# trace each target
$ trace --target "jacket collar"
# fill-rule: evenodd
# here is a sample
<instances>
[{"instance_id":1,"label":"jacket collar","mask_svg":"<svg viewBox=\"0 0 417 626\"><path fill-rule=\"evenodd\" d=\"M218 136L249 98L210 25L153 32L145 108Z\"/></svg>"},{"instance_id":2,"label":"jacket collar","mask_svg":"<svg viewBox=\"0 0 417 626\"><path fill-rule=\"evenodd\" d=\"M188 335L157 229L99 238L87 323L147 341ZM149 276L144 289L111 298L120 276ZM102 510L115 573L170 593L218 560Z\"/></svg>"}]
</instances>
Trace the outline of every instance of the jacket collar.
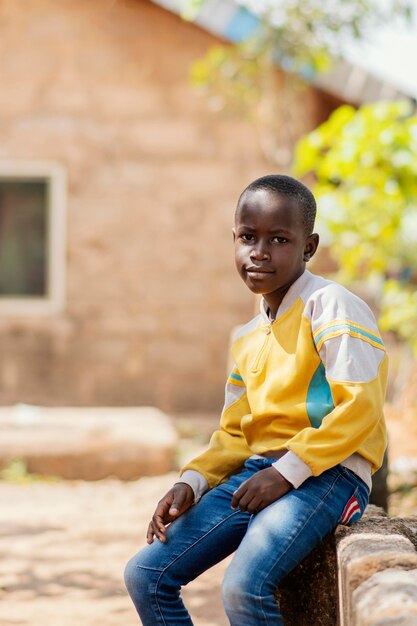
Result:
<instances>
[{"instance_id":1,"label":"jacket collar","mask_svg":"<svg viewBox=\"0 0 417 626\"><path fill-rule=\"evenodd\" d=\"M306 284L311 280L312 274L306 269L301 276L292 284L283 299L278 309L275 320L277 319L287 312L299 297ZM270 324L273 320L269 317L267 304L262 296L260 304L260 312L262 319L266 324Z\"/></svg>"}]
</instances>

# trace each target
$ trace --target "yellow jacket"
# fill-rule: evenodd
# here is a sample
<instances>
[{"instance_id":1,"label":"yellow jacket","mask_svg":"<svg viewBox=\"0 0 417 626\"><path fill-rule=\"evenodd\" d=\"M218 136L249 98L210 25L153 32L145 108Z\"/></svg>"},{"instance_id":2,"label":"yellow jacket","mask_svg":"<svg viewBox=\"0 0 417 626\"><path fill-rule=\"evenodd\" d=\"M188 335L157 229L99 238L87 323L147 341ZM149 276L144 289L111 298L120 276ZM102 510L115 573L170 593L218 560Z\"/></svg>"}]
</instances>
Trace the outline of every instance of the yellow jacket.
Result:
<instances>
[{"instance_id":1,"label":"yellow jacket","mask_svg":"<svg viewBox=\"0 0 417 626\"><path fill-rule=\"evenodd\" d=\"M387 374L387 357L373 314L362 300L338 284L306 271L291 287L282 301L275 320L271 322L262 301L260 314L239 330L234 339L231 349L235 364L226 384L226 397L219 428L212 436L208 450L187 464L181 472L197 471L211 489L239 468L248 457L271 450L288 450L293 460L306 469L305 477L291 482L296 486L310 475L317 475L347 459L369 464L373 472L381 466L386 443L386 431L383 414Z\"/></svg>"}]
</instances>

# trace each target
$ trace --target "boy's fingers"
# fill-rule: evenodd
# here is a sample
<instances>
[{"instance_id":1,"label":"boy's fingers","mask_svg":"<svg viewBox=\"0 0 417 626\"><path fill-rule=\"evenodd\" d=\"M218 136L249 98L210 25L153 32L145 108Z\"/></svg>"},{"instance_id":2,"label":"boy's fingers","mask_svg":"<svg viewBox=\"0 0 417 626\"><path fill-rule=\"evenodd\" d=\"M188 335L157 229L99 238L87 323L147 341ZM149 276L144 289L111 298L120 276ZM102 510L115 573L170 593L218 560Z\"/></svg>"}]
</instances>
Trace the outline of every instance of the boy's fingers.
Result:
<instances>
[{"instance_id":1,"label":"boy's fingers","mask_svg":"<svg viewBox=\"0 0 417 626\"><path fill-rule=\"evenodd\" d=\"M150 524L152 534L159 540L164 542L166 540L165 533L165 526L161 519L154 515Z\"/></svg>"},{"instance_id":2,"label":"boy's fingers","mask_svg":"<svg viewBox=\"0 0 417 626\"><path fill-rule=\"evenodd\" d=\"M231 503L232 508L235 509L239 506L240 506L240 502L242 498L245 494L247 490L247 488L244 483L234 492Z\"/></svg>"},{"instance_id":3,"label":"boy's fingers","mask_svg":"<svg viewBox=\"0 0 417 626\"><path fill-rule=\"evenodd\" d=\"M169 509L169 515L176 516L178 515L182 507L183 507L185 498L180 497L176 497L178 498L175 498Z\"/></svg>"},{"instance_id":4,"label":"boy's fingers","mask_svg":"<svg viewBox=\"0 0 417 626\"><path fill-rule=\"evenodd\" d=\"M153 543L155 537L161 541L165 541L165 537L164 532L161 532L155 524L153 520L152 520L149 525L147 535L147 543ZM165 532L165 527L164 530Z\"/></svg>"},{"instance_id":5,"label":"boy's fingers","mask_svg":"<svg viewBox=\"0 0 417 626\"><path fill-rule=\"evenodd\" d=\"M179 483L174 486L174 497L169 509L169 515L173 516L177 516L183 509L185 507L189 508L192 504L194 500L194 493L192 489L188 484L183 483Z\"/></svg>"},{"instance_id":6,"label":"boy's fingers","mask_svg":"<svg viewBox=\"0 0 417 626\"><path fill-rule=\"evenodd\" d=\"M161 540L161 535L165 535L165 525L169 520L165 520L165 515L163 516L155 512L155 513L152 519L153 526L155 534L159 540L160 538Z\"/></svg>"},{"instance_id":7,"label":"boy's fingers","mask_svg":"<svg viewBox=\"0 0 417 626\"><path fill-rule=\"evenodd\" d=\"M170 500L165 497L158 504L151 521L148 530L147 539L148 543L152 543L154 536L161 541L165 542L165 524L169 522L168 510L170 505Z\"/></svg>"},{"instance_id":8,"label":"boy's fingers","mask_svg":"<svg viewBox=\"0 0 417 626\"><path fill-rule=\"evenodd\" d=\"M247 491L242 497L239 502L239 507L241 511L246 511L251 513L255 511L256 509L256 505L252 506L256 499L256 495L249 491Z\"/></svg>"},{"instance_id":9,"label":"boy's fingers","mask_svg":"<svg viewBox=\"0 0 417 626\"><path fill-rule=\"evenodd\" d=\"M169 509L172 504L173 500L173 494L169 493L159 502L156 508L155 512L153 516L153 520L158 528L165 527L165 524L169 522Z\"/></svg>"},{"instance_id":10,"label":"boy's fingers","mask_svg":"<svg viewBox=\"0 0 417 626\"><path fill-rule=\"evenodd\" d=\"M151 522L148 527L146 538L147 539L147 543L149 544L153 543L154 539L154 534L155 534L153 529L152 522Z\"/></svg>"},{"instance_id":11,"label":"boy's fingers","mask_svg":"<svg viewBox=\"0 0 417 626\"><path fill-rule=\"evenodd\" d=\"M169 509L169 514L175 516L179 513L186 503L187 499L187 493L184 489L180 491L175 493L174 499Z\"/></svg>"},{"instance_id":12,"label":"boy's fingers","mask_svg":"<svg viewBox=\"0 0 417 626\"><path fill-rule=\"evenodd\" d=\"M253 514L258 512L264 508L260 499L256 497L254 497L249 503L246 507L246 509L245 509L248 513Z\"/></svg>"},{"instance_id":13,"label":"boy's fingers","mask_svg":"<svg viewBox=\"0 0 417 626\"><path fill-rule=\"evenodd\" d=\"M172 488L159 502L154 513L147 532L147 543L153 543L155 537L162 542L166 542L166 526L194 503L194 493L192 489L188 484L180 483Z\"/></svg>"}]
</instances>

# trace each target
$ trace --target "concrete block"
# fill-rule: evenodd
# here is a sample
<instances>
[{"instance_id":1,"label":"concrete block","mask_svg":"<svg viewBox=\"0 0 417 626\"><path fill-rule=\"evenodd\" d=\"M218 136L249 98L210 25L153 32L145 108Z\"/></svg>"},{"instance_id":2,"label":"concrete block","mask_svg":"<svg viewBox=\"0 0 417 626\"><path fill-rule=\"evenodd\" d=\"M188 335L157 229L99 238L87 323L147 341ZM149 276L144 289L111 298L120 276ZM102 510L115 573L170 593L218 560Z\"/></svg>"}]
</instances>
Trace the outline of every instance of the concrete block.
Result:
<instances>
[{"instance_id":1,"label":"concrete block","mask_svg":"<svg viewBox=\"0 0 417 626\"><path fill-rule=\"evenodd\" d=\"M417 568L417 555L413 545L410 540L400 534L396 534L393 528L391 534L382 534L374 532L353 533L345 537L338 543L337 552L339 596L339 606L342 607L341 614L341 626L351 626L355 624L354 617L354 608L353 593L359 586L378 572L388 568L399 568L410 569Z\"/></svg>"},{"instance_id":2,"label":"concrete block","mask_svg":"<svg viewBox=\"0 0 417 626\"><path fill-rule=\"evenodd\" d=\"M335 532L336 542L338 545L345 537L359 534L370 533L377 533L383 535L394 535L392 534L402 535L411 541L411 542L417 550L417 517L401 518L396 518L388 517L382 508L372 505L368 505L361 520L351 527L342 526L338 526Z\"/></svg>"},{"instance_id":3,"label":"concrete block","mask_svg":"<svg viewBox=\"0 0 417 626\"><path fill-rule=\"evenodd\" d=\"M406 532L407 536L413 544L417 551L417 516L414 517L400 518Z\"/></svg>"},{"instance_id":4,"label":"concrete block","mask_svg":"<svg viewBox=\"0 0 417 626\"><path fill-rule=\"evenodd\" d=\"M417 625L417 569L409 570L390 568L375 574L357 588L353 593L353 600L355 620L355 626L412 626Z\"/></svg>"},{"instance_id":5,"label":"concrete block","mask_svg":"<svg viewBox=\"0 0 417 626\"><path fill-rule=\"evenodd\" d=\"M351 527L338 526L334 533L330 533L281 583L276 594L286 626L337 626L390 626L413 625L415 621L415 573L417 569L417 556L414 548L417 524L417 518L389 518L382 508L370 504L360 521Z\"/></svg>"},{"instance_id":6,"label":"concrete block","mask_svg":"<svg viewBox=\"0 0 417 626\"><path fill-rule=\"evenodd\" d=\"M68 479L98 480L110 476L114 476L124 480L134 479L141 476L158 475L173 469L173 457L177 440L176 432L168 416L154 407L132 407L74 408L60 407L54 408L23 405L0 408L0 467L4 467L13 459L18 458L25 461L30 472L58 476Z\"/></svg>"}]
</instances>

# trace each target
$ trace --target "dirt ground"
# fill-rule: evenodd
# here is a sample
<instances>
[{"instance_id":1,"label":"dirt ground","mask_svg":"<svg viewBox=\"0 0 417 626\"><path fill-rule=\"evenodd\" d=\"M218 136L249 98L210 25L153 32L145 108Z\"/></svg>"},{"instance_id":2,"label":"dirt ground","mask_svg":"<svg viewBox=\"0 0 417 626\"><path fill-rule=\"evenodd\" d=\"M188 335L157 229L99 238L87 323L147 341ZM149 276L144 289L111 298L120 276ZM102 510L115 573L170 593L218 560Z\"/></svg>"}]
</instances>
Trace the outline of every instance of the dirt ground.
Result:
<instances>
[{"instance_id":1,"label":"dirt ground","mask_svg":"<svg viewBox=\"0 0 417 626\"><path fill-rule=\"evenodd\" d=\"M144 544L146 528L156 502L172 483L177 473L172 473L159 477L145 478L128 483L110 479L97 482L69 481L48 481L25 477L21 480L0 480L0 626L133 626L139 623L123 585L123 572L125 564L132 554ZM222 610L220 596L220 583L227 563L224 562L192 583L184 593L185 600L196 626L227 626L227 621ZM393 515L405 515L416 514L416 472L406 468L404 476L397 473L389 478L395 492L391 499ZM402 457L400 429L396 426L392 452L394 462ZM408 435L404 446L410 446ZM410 423L406 431L410 435Z\"/></svg>"},{"instance_id":2,"label":"dirt ground","mask_svg":"<svg viewBox=\"0 0 417 626\"><path fill-rule=\"evenodd\" d=\"M43 482L37 481L24 484L0 482L0 548L1 560L0 583L0 626L135 626L139 621L124 588L123 573L125 563L145 542L145 531L156 502L172 483L176 473L154 478L146 478L130 483L113 480L105 480L94 483L78 481ZM195 582L185 592L187 605L197 626L226 626L219 599L219 585L226 565L222 564Z\"/></svg>"}]
</instances>

